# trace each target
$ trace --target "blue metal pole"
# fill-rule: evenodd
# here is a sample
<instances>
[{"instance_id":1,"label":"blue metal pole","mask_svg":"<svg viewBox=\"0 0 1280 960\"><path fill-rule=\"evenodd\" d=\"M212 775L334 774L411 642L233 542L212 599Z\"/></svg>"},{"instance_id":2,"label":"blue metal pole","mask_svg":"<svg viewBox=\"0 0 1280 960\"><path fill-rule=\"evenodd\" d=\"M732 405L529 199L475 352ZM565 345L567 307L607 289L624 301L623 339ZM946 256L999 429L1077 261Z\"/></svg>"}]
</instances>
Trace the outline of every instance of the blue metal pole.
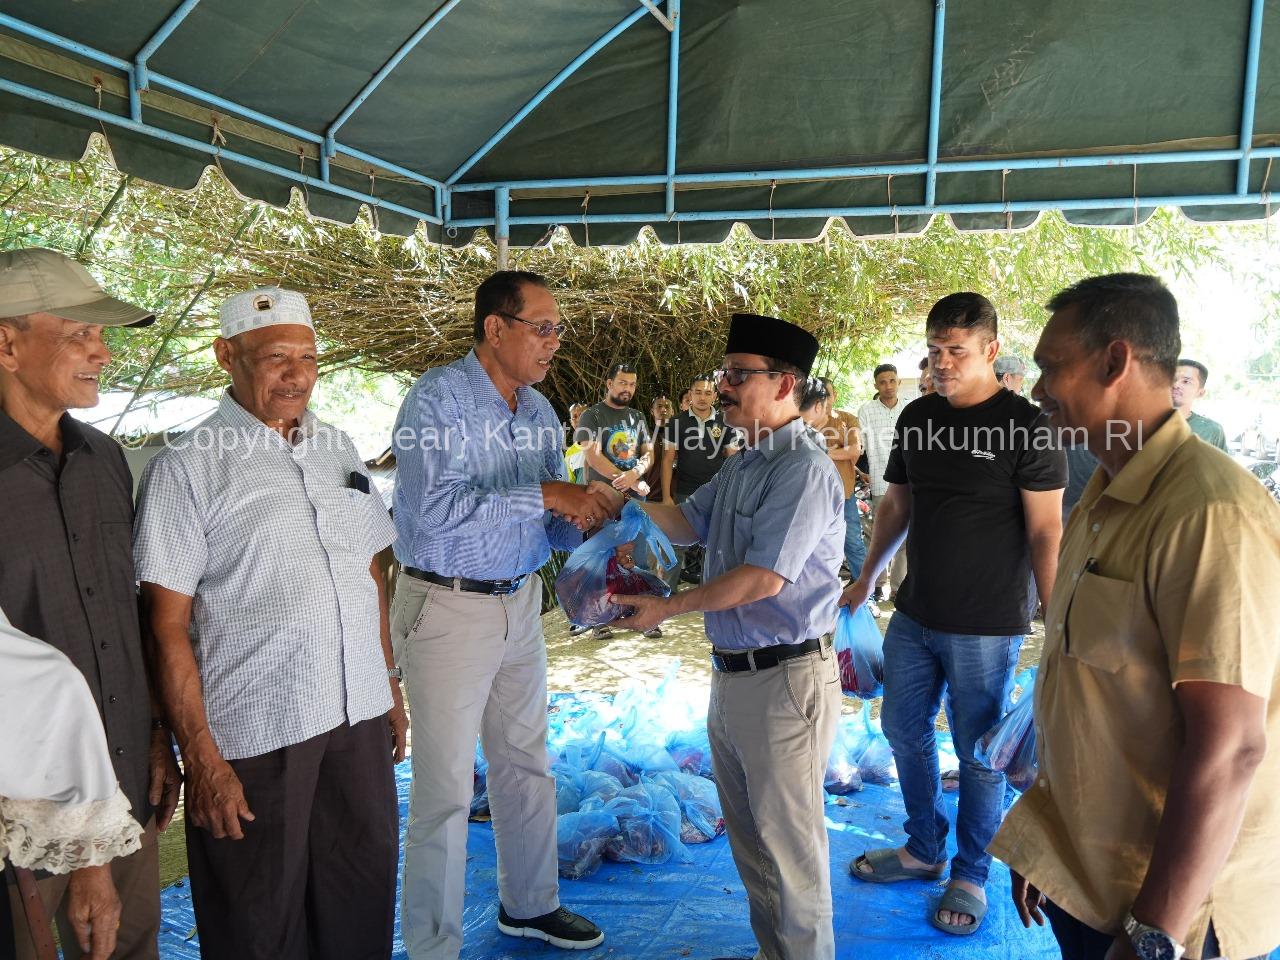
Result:
<instances>
[{"instance_id":1,"label":"blue metal pole","mask_svg":"<svg viewBox=\"0 0 1280 960\"><path fill-rule=\"evenodd\" d=\"M884 205L861 207L719 211L679 211L671 219L676 222L745 221L777 219L830 218L906 215L955 214L982 214L1016 212L1039 212L1047 210L1083 210L1132 209L1135 204L1134 196L1107 198L1057 199L939 204L932 207L924 205ZM596 214L558 218L539 215L508 217L510 226L534 226L625 223L660 225L667 217L660 211L632 213ZM1174 206L1183 207L1262 204L1262 196L1232 194L1138 197L1136 203L1142 207ZM448 222L448 226L458 228L488 227L494 222L481 217Z\"/></svg>"},{"instance_id":2,"label":"blue metal pole","mask_svg":"<svg viewBox=\"0 0 1280 960\"><path fill-rule=\"evenodd\" d=\"M331 142L338 131L399 64L418 44L462 0L446 0L426 22L408 39L402 45L350 102L328 127L326 136Z\"/></svg>"},{"instance_id":3,"label":"blue metal pole","mask_svg":"<svg viewBox=\"0 0 1280 960\"><path fill-rule=\"evenodd\" d=\"M1242 153L1237 170L1236 192L1242 194L1248 193L1250 166L1250 153L1252 147L1263 16L1265 0L1252 0L1241 117L1240 140L1239 146Z\"/></svg>"},{"instance_id":4,"label":"blue metal pole","mask_svg":"<svg viewBox=\"0 0 1280 960\"><path fill-rule=\"evenodd\" d=\"M149 85L147 63L150 58L186 18L201 0L184 0L140 50L134 58L135 74L138 90L148 89Z\"/></svg>"},{"instance_id":5,"label":"blue metal pole","mask_svg":"<svg viewBox=\"0 0 1280 960\"><path fill-rule=\"evenodd\" d=\"M212 156L218 157L298 183L432 223L440 224L440 218L420 211L337 185L327 184L317 178L246 155L178 134L102 110L0 77L0 90L73 113Z\"/></svg>"},{"instance_id":6,"label":"blue metal pole","mask_svg":"<svg viewBox=\"0 0 1280 960\"><path fill-rule=\"evenodd\" d=\"M499 270L504 270L508 268L510 231L509 221L510 191L505 187L499 187L494 192L495 212L494 232L497 251L497 265Z\"/></svg>"},{"instance_id":7,"label":"blue metal pole","mask_svg":"<svg viewBox=\"0 0 1280 960\"><path fill-rule=\"evenodd\" d=\"M1243 154L1239 149L1227 149L1155 153L941 161L935 167L937 173L955 173L1012 169L1063 169L1088 167L1235 161ZM905 163L856 166L678 174L674 178L677 185L686 185L842 179L926 174L929 168L926 163ZM457 192L492 191L502 184L517 190L580 189L611 186L662 186L667 179L659 174L615 177L537 179L496 182L471 182L453 185L452 189ZM1254 157L1264 157L1280 148L1258 148L1253 151Z\"/></svg>"},{"instance_id":8,"label":"blue metal pole","mask_svg":"<svg viewBox=\"0 0 1280 960\"><path fill-rule=\"evenodd\" d=\"M675 211L675 181L677 145L680 40L681 34L681 0L668 0L668 16L673 25L670 35L669 60L667 138L666 151L666 213L671 216Z\"/></svg>"},{"instance_id":9,"label":"blue metal pole","mask_svg":"<svg viewBox=\"0 0 1280 960\"><path fill-rule=\"evenodd\" d=\"M646 7L640 6L588 47L564 68L456 170L445 182L451 186L455 184L499 142L567 79L600 50L635 23L649 15Z\"/></svg>"},{"instance_id":10,"label":"blue metal pole","mask_svg":"<svg viewBox=\"0 0 1280 960\"><path fill-rule=\"evenodd\" d=\"M925 200L926 206L934 206L936 199L936 183L938 160L938 150L945 23L945 0L935 0L935 4L929 110L927 152L927 166Z\"/></svg>"}]
</instances>

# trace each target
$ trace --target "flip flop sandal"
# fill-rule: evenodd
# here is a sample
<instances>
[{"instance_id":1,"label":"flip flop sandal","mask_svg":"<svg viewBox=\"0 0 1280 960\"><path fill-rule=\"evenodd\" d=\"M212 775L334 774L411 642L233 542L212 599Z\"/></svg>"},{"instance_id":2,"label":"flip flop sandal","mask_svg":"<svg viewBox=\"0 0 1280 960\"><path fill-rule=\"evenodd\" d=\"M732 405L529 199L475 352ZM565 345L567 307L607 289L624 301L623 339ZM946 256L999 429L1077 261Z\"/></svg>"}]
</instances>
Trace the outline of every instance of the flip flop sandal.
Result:
<instances>
[{"instance_id":1,"label":"flip flop sandal","mask_svg":"<svg viewBox=\"0 0 1280 960\"><path fill-rule=\"evenodd\" d=\"M851 861L848 868L854 877L865 882L885 884L908 880L937 881L943 877L945 870L934 870L907 867L902 864L895 848L882 848L865 851L863 855ZM870 872L860 870L858 866L864 860L871 868Z\"/></svg>"},{"instance_id":2,"label":"flip flop sandal","mask_svg":"<svg viewBox=\"0 0 1280 960\"><path fill-rule=\"evenodd\" d=\"M972 935L980 926L988 910L988 905L963 889L952 887L946 890L937 906L929 915L929 920L932 926L945 933L960 936ZM965 914L974 917L973 923L962 926L944 923L937 917L940 910L947 910L954 914Z\"/></svg>"}]
</instances>

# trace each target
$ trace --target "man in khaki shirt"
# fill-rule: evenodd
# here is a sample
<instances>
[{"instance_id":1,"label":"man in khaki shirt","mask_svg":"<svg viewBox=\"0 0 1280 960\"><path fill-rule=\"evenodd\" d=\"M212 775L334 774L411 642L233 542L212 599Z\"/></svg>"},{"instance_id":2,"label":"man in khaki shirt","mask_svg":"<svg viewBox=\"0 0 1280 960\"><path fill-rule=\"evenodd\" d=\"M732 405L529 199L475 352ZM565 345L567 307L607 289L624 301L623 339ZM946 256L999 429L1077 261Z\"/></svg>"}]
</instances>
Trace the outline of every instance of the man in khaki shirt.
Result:
<instances>
[{"instance_id":1,"label":"man in khaki shirt","mask_svg":"<svg viewBox=\"0 0 1280 960\"><path fill-rule=\"evenodd\" d=\"M1100 463L1072 516L1061 547L1057 581L1047 610L1045 653L1035 691L1040 778L1013 809L989 850L1014 870L1014 900L1025 925L1048 914L1065 960L1179 958L1247 958L1265 955L1280 942L1280 748L1280 708L1280 510L1250 474L1197 438L1172 408L1169 392L1180 344L1176 301L1155 278L1125 274L1088 279L1057 295L1034 358L1043 372L1032 393L1056 427L1079 432Z\"/></svg>"}]
</instances>

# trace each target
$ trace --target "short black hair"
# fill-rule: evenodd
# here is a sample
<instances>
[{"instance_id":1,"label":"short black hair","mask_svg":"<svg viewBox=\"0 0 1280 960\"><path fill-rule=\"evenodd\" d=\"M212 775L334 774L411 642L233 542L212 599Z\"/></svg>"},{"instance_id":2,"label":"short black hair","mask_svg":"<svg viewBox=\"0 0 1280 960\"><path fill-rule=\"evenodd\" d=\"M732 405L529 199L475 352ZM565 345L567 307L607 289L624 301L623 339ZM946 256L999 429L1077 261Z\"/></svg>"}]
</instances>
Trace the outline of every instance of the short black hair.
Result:
<instances>
[{"instance_id":1,"label":"short black hair","mask_svg":"<svg viewBox=\"0 0 1280 960\"><path fill-rule=\"evenodd\" d=\"M518 315L525 305L521 290L525 284L547 288L547 282L543 276L529 271L507 270L494 272L477 287L475 294L473 337L475 343L483 343L485 338L484 321L491 314L505 314ZM512 321L507 320L508 327Z\"/></svg>"},{"instance_id":2,"label":"short black hair","mask_svg":"<svg viewBox=\"0 0 1280 960\"><path fill-rule=\"evenodd\" d=\"M768 368L772 371L785 374L793 374L796 378L796 384L792 395L797 404L801 403L805 397L806 385L809 377L803 370L791 363L773 357L765 357Z\"/></svg>"},{"instance_id":3,"label":"short black hair","mask_svg":"<svg viewBox=\"0 0 1280 960\"><path fill-rule=\"evenodd\" d=\"M1207 380L1209 373L1208 368L1203 364L1195 360L1187 358L1179 358L1177 361L1177 366L1189 366L1194 368L1199 372L1200 385L1202 388L1207 384Z\"/></svg>"},{"instance_id":4,"label":"short black hair","mask_svg":"<svg viewBox=\"0 0 1280 960\"><path fill-rule=\"evenodd\" d=\"M613 379L620 374L636 374L636 368L633 364L626 362L620 362L614 364L610 369L606 379Z\"/></svg>"},{"instance_id":5,"label":"short black hair","mask_svg":"<svg viewBox=\"0 0 1280 960\"><path fill-rule=\"evenodd\" d=\"M896 375L898 371L895 365L887 363L883 363L874 368L873 374L873 380L879 377L882 373L891 372Z\"/></svg>"},{"instance_id":6,"label":"short black hair","mask_svg":"<svg viewBox=\"0 0 1280 960\"><path fill-rule=\"evenodd\" d=\"M19 331L25 331L29 329L30 325L30 314L23 314L6 317L0 317L0 325L6 325Z\"/></svg>"},{"instance_id":7,"label":"short black hair","mask_svg":"<svg viewBox=\"0 0 1280 960\"><path fill-rule=\"evenodd\" d=\"M818 404L825 401L831 396L828 388L821 378L815 377L805 379L803 393L799 403L799 408L802 413L808 411Z\"/></svg>"},{"instance_id":8,"label":"short black hair","mask_svg":"<svg viewBox=\"0 0 1280 960\"><path fill-rule=\"evenodd\" d=\"M693 386L700 382L711 382L714 387L715 382L714 375L710 372L703 372L692 377L689 388L684 392L688 393L691 392Z\"/></svg>"},{"instance_id":9,"label":"short black hair","mask_svg":"<svg viewBox=\"0 0 1280 960\"><path fill-rule=\"evenodd\" d=\"M927 355L919 361L918 368L920 371L924 371L928 369L929 363L929 359Z\"/></svg>"},{"instance_id":10,"label":"short black hair","mask_svg":"<svg viewBox=\"0 0 1280 960\"><path fill-rule=\"evenodd\" d=\"M926 335L935 335L950 329L981 330L989 334L992 340L998 336L998 320L994 305L983 295L968 291L949 294L939 300L931 307L926 320Z\"/></svg>"},{"instance_id":11,"label":"short black hair","mask_svg":"<svg viewBox=\"0 0 1280 960\"><path fill-rule=\"evenodd\" d=\"M1099 350L1118 340L1130 344L1139 360L1147 362L1164 373L1170 382L1175 374L1181 346L1176 298L1157 277L1134 273L1118 273L1087 278L1057 293L1045 307L1053 313L1076 307L1076 327L1086 347L1091 350Z\"/></svg>"}]
</instances>

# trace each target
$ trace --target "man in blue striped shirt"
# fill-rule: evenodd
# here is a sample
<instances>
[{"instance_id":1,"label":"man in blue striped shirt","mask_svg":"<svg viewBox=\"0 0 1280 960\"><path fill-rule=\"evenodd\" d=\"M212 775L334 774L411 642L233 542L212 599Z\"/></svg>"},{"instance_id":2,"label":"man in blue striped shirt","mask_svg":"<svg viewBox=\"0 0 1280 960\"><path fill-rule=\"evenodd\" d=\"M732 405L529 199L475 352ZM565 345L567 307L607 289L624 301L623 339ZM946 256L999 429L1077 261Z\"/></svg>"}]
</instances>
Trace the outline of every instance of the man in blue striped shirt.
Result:
<instances>
[{"instance_id":1,"label":"man in blue striped shirt","mask_svg":"<svg viewBox=\"0 0 1280 960\"><path fill-rule=\"evenodd\" d=\"M401 931L410 960L457 960L461 946L468 814L473 790L472 764L478 733L488 762L488 791L499 864L499 929L508 935L536 938L566 949L589 950L604 939L595 924L559 906L555 792L546 757L546 653L540 618L543 585L536 573L555 548L569 550L581 543L581 529L603 520L611 506L606 492L564 481L564 430L548 401L531 386L545 378L563 333L556 302L541 276L501 270L475 291L474 349L457 362L425 372L406 397L394 431L398 476L394 507L401 570L391 614L393 644L411 707L413 779L405 854Z\"/></svg>"}]
</instances>

